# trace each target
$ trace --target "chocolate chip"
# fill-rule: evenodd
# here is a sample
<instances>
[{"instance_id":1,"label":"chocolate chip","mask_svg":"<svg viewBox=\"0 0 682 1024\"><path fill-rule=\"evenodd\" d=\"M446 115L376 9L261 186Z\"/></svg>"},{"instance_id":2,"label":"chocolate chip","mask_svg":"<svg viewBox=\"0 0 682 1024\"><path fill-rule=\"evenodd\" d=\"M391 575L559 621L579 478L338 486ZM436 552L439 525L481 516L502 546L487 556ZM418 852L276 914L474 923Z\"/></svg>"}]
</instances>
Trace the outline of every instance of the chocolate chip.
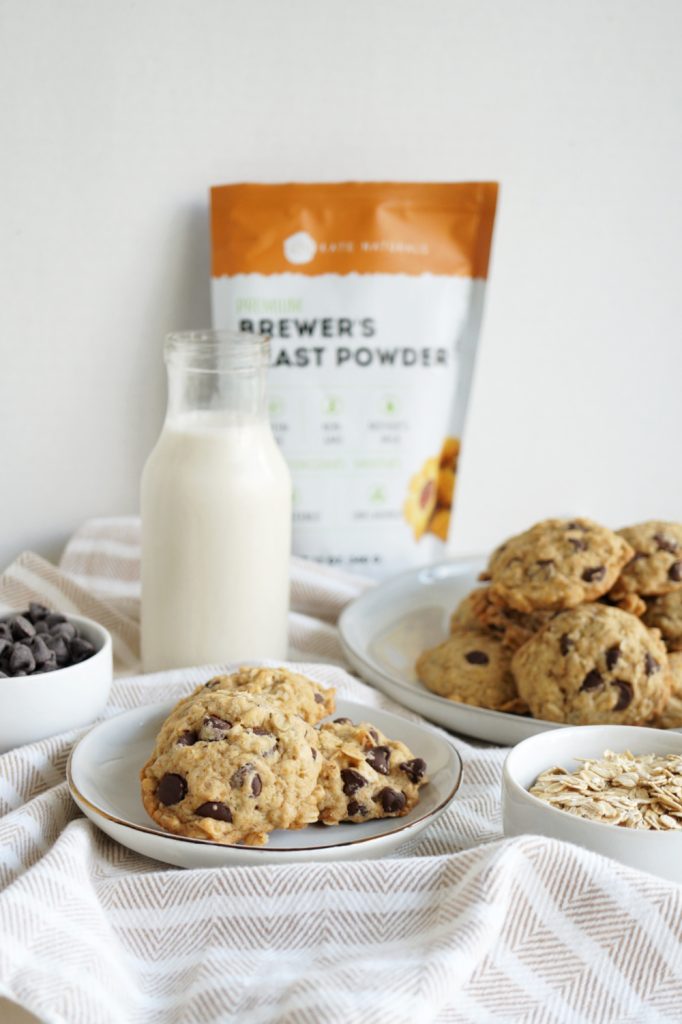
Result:
<instances>
[{"instance_id":1,"label":"chocolate chip","mask_svg":"<svg viewBox=\"0 0 682 1024\"><path fill-rule=\"evenodd\" d=\"M0 657L1 659L4 653L8 659L13 648L12 641L4 637L0 637Z\"/></svg>"},{"instance_id":2,"label":"chocolate chip","mask_svg":"<svg viewBox=\"0 0 682 1024\"><path fill-rule=\"evenodd\" d=\"M317 750L313 747L311 747L311 753L313 760L316 760L318 755Z\"/></svg>"},{"instance_id":3,"label":"chocolate chip","mask_svg":"<svg viewBox=\"0 0 682 1024\"><path fill-rule=\"evenodd\" d=\"M53 636L60 636L69 641L75 637L77 632L75 626L69 622L64 622L62 623L58 623L51 627L50 632Z\"/></svg>"},{"instance_id":4,"label":"chocolate chip","mask_svg":"<svg viewBox=\"0 0 682 1024\"><path fill-rule=\"evenodd\" d=\"M374 800L380 802L385 813L390 814L399 812L406 806L406 798L404 794L389 787L385 787L374 796Z\"/></svg>"},{"instance_id":5,"label":"chocolate chip","mask_svg":"<svg viewBox=\"0 0 682 1024\"><path fill-rule=\"evenodd\" d=\"M50 651L48 658L42 665L36 667L35 674L45 673L46 672L55 671L58 667L55 652Z\"/></svg>"},{"instance_id":6,"label":"chocolate chip","mask_svg":"<svg viewBox=\"0 0 682 1024\"><path fill-rule=\"evenodd\" d=\"M353 799L348 802L347 809L348 816L367 815L367 810L366 806Z\"/></svg>"},{"instance_id":7,"label":"chocolate chip","mask_svg":"<svg viewBox=\"0 0 682 1024\"><path fill-rule=\"evenodd\" d=\"M50 649L43 638L40 634L36 634L27 642L32 652L36 665L39 666L44 664L49 660L52 653Z\"/></svg>"},{"instance_id":8,"label":"chocolate chip","mask_svg":"<svg viewBox=\"0 0 682 1024\"><path fill-rule=\"evenodd\" d=\"M44 619L49 613L49 609L45 606L37 602L30 602L27 616L34 624L38 621Z\"/></svg>"},{"instance_id":9,"label":"chocolate chip","mask_svg":"<svg viewBox=\"0 0 682 1024\"><path fill-rule=\"evenodd\" d=\"M559 641L560 653L564 656L566 656L574 645L571 639L568 634L562 634Z\"/></svg>"},{"instance_id":10,"label":"chocolate chip","mask_svg":"<svg viewBox=\"0 0 682 1024\"><path fill-rule=\"evenodd\" d=\"M5 672L1 671L0 672L0 678L8 678L7 674Z\"/></svg>"},{"instance_id":11,"label":"chocolate chip","mask_svg":"<svg viewBox=\"0 0 682 1024\"><path fill-rule=\"evenodd\" d=\"M573 547L574 551L584 551L588 549L588 544L584 539L580 538L568 538L569 544Z\"/></svg>"},{"instance_id":12,"label":"chocolate chip","mask_svg":"<svg viewBox=\"0 0 682 1024\"><path fill-rule=\"evenodd\" d=\"M212 690L219 686L220 682L220 678L216 678L208 681L203 688L208 690Z\"/></svg>"},{"instance_id":13,"label":"chocolate chip","mask_svg":"<svg viewBox=\"0 0 682 1024\"><path fill-rule=\"evenodd\" d=\"M343 791L346 796L352 796L357 790L366 785L367 781L361 774L353 769L347 768L341 770L340 775L343 782Z\"/></svg>"},{"instance_id":14,"label":"chocolate chip","mask_svg":"<svg viewBox=\"0 0 682 1024\"><path fill-rule=\"evenodd\" d=\"M582 532L588 532L590 528L576 521L570 521L566 526L566 530L578 530Z\"/></svg>"},{"instance_id":15,"label":"chocolate chip","mask_svg":"<svg viewBox=\"0 0 682 1024\"><path fill-rule=\"evenodd\" d=\"M484 652L480 650L473 650L466 653L464 657L467 662L471 664L484 665L489 663L489 656Z\"/></svg>"},{"instance_id":16,"label":"chocolate chip","mask_svg":"<svg viewBox=\"0 0 682 1024\"><path fill-rule=\"evenodd\" d=\"M682 561L675 561L670 567L668 571L668 576L671 581L678 582L682 581Z\"/></svg>"},{"instance_id":17,"label":"chocolate chip","mask_svg":"<svg viewBox=\"0 0 682 1024\"><path fill-rule=\"evenodd\" d=\"M35 633L35 628L28 618L20 614L15 616L10 622L11 633L13 638L20 641L32 637Z\"/></svg>"},{"instance_id":18,"label":"chocolate chip","mask_svg":"<svg viewBox=\"0 0 682 1024\"><path fill-rule=\"evenodd\" d=\"M366 761L374 770L383 775L389 775L390 748L386 746L377 746L370 749L366 756Z\"/></svg>"},{"instance_id":19,"label":"chocolate chip","mask_svg":"<svg viewBox=\"0 0 682 1024\"><path fill-rule=\"evenodd\" d=\"M45 634L45 642L49 649L55 653L57 663L60 667L66 665L69 658L69 649L65 640L61 637L56 637L49 634Z\"/></svg>"},{"instance_id":20,"label":"chocolate chip","mask_svg":"<svg viewBox=\"0 0 682 1024\"><path fill-rule=\"evenodd\" d=\"M49 628L45 619L39 619L34 622L36 634L40 634L49 633Z\"/></svg>"},{"instance_id":21,"label":"chocolate chip","mask_svg":"<svg viewBox=\"0 0 682 1024\"><path fill-rule=\"evenodd\" d=\"M424 776L427 769L427 763L421 758L415 758L402 764L398 767L406 773L411 782L417 784Z\"/></svg>"},{"instance_id":22,"label":"chocolate chip","mask_svg":"<svg viewBox=\"0 0 682 1024\"><path fill-rule=\"evenodd\" d=\"M232 823L232 814L228 806L222 802L210 802L206 802L199 807L195 809L194 813L199 816L225 822Z\"/></svg>"},{"instance_id":23,"label":"chocolate chip","mask_svg":"<svg viewBox=\"0 0 682 1024\"><path fill-rule=\"evenodd\" d=\"M675 540L667 538L661 533L656 533L653 538L657 545L657 549L671 553L675 553L678 549L678 545Z\"/></svg>"},{"instance_id":24,"label":"chocolate chip","mask_svg":"<svg viewBox=\"0 0 682 1024\"><path fill-rule=\"evenodd\" d=\"M590 583L602 580L606 573L606 566L601 565L595 567L587 568L582 572L581 577L583 581Z\"/></svg>"},{"instance_id":25,"label":"chocolate chip","mask_svg":"<svg viewBox=\"0 0 682 1024\"><path fill-rule=\"evenodd\" d=\"M616 703L613 708L614 711L621 711L628 707L633 698L633 687L629 682L622 680L615 680L611 684L619 690L619 695Z\"/></svg>"},{"instance_id":26,"label":"chocolate chip","mask_svg":"<svg viewBox=\"0 0 682 1024\"><path fill-rule=\"evenodd\" d=\"M0 622L0 638L11 640L12 636L10 626L8 622Z\"/></svg>"},{"instance_id":27,"label":"chocolate chip","mask_svg":"<svg viewBox=\"0 0 682 1024\"><path fill-rule=\"evenodd\" d=\"M645 674L649 676L659 671L660 669L660 663L648 652L646 652L644 661L645 667Z\"/></svg>"},{"instance_id":28,"label":"chocolate chip","mask_svg":"<svg viewBox=\"0 0 682 1024\"><path fill-rule=\"evenodd\" d=\"M615 667L620 655L620 648L618 644L615 644L605 651L605 660L607 669L611 670Z\"/></svg>"},{"instance_id":29,"label":"chocolate chip","mask_svg":"<svg viewBox=\"0 0 682 1024\"><path fill-rule=\"evenodd\" d=\"M244 782L249 772L253 769L253 765L250 763L246 763L235 770L230 779L231 788L236 789L242 788Z\"/></svg>"},{"instance_id":30,"label":"chocolate chip","mask_svg":"<svg viewBox=\"0 0 682 1024\"><path fill-rule=\"evenodd\" d=\"M70 642L68 649L72 663L76 664L86 660L92 656L95 652L95 647L91 642L76 635ZM57 652L57 659L59 662L59 655Z\"/></svg>"},{"instance_id":31,"label":"chocolate chip","mask_svg":"<svg viewBox=\"0 0 682 1024\"><path fill-rule=\"evenodd\" d=\"M379 736L377 732L373 727L369 727L368 731L373 740L374 740L375 744L379 744Z\"/></svg>"},{"instance_id":32,"label":"chocolate chip","mask_svg":"<svg viewBox=\"0 0 682 1024\"><path fill-rule=\"evenodd\" d=\"M333 720L335 724L352 724L350 718L344 717L340 717Z\"/></svg>"},{"instance_id":33,"label":"chocolate chip","mask_svg":"<svg viewBox=\"0 0 682 1024\"><path fill-rule=\"evenodd\" d=\"M51 630L55 624L66 622L66 616L60 613L49 613L46 618L46 623Z\"/></svg>"},{"instance_id":34,"label":"chocolate chip","mask_svg":"<svg viewBox=\"0 0 682 1024\"><path fill-rule=\"evenodd\" d=\"M181 734L176 741L176 744L180 746L192 746L198 741L198 733L194 730L187 730Z\"/></svg>"},{"instance_id":35,"label":"chocolate chip","mask_svg":"<svg viewBox=\"0 0 682 1024\"><path fill-rule=\"evenodd\" d=\"M599 672L595 668L586 675L580 688L581 691L589 691L598 689L603 686L603 680Z\"/></svg>"},{"instance_id":36,"label":"chocolate chip","mask_svg":"<svg viewBox=\"0 0 682 1024\"><path fill-rule=\"evenodd\" d=\"M324 697L321 693L317 692L314 693L314 698L315 702L319 704L323 704L324 702Z\"/></svg>"},{"instance_id":37,"label":"chocolate chip","mask_svg":"<svg viewBox=\"0 0 682 1024\"><path fill-rule=\"evenodd\" d=\"M251 783L251 788L253 796L255 797L259 796L262 790L262 782L260 776L256 773L253 777Z\"/></svg>"},{"instance_id":38,"label":"chocolate chip","mask_svg":"<svg viewBox=\"0 0 682 1024\"><path fill-rule=\"evenodd\" d=\"M161 779L157 787L156 794L159 801L165 805L172 805L181 801L187 795L187 783L184 777L175 773L166 773Z\"/></svg>"},{"instance_id":39,"label":"chocolate chip","mask_svg":"<svg viewBox=\"0 0 682 1024\"><path fill-rule=\"evenodd\" d=\"M553 559L537 559L536 564L544 568L551 566L555 564Z\"/></svg>"},{"instance_id":40,"label":"chocolate chip","mask_svg":"<svg viewBox=\"0 0 682 1024\"><path fill-rule=\"evenodd\" d=\"M16 643L9 658L8 666L10 675L27 674L31 673L35 668L35 659L30 649L27 645L20 643Z\"/></svg>"},{"instance_id":41,"label":"chocolate chip","mask_svg":"<svg viewBox=\"0 0 682 1024\"><path fill-rule=\"evenodd\" d=\"M272 734L268 729L264 727L257 726L250 729L253 734L264 736L268 736Z\"/></svg>"},{"instance_id":42,"label":"chocolate chip","mask_svg":"<svg viewBox=\"0 0 682 1024\"><path fill-rule=\"evenodd\" d=\"M203 741L211 742L225 740L227 733L232 729L232 723L217 716L209 715L204 718L199 731L199 738Z\"/></svg>"}]
</instances>

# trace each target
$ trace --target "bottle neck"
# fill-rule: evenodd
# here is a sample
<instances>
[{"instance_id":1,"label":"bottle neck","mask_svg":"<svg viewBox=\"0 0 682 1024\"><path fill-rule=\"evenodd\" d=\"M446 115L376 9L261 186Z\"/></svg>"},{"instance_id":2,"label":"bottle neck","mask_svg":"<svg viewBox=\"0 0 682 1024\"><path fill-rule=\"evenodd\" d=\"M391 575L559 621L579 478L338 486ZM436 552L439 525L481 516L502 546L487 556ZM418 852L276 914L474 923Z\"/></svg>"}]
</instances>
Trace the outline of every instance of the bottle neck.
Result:
<instances>
[{"instance_id":1,"label":"bottle neck","mask_svg":"<svg viewBox=\"0 0 682 1024\"><path fill-rule=\"evenodd\" d=\"M191 415L210 418L214 423L266 420L266 379L269 350L268 340L255 336L209 331L168 336L166 343L165 358L168 375L168 389L167 422Z\"/></svg>"}]
</instances>

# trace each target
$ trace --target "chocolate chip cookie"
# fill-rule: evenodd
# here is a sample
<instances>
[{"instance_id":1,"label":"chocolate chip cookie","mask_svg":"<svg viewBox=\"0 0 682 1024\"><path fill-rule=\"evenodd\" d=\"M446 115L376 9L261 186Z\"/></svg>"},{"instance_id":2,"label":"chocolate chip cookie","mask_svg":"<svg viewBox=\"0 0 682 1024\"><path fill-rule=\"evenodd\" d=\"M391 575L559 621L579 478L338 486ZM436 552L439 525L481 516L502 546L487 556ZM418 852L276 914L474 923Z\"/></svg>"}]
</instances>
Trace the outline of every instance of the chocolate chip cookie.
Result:
<instances>
[{"instance_id":1,"label":"chocolate chip cookie","mask_svg":"<svg viewBox=\"0 0 682 1024\"><path fill-rule=\"evenodd\" d=\"M653 596L662 595L682 588L682 524L662 521L649 521L617 531L633 550L633 554L623 569L611 592L612 596L617 599L632 593L642 596Z\"/></svg>"},{"instance_id":2,"label":"chocolate chip cookie","mask_svg":"<svg viewBox=\"0 0 682 1024\"><path fill-rule=\"evenodd\" d=\"M314 725L335 711L335 689L325 687L303 675L291 672L284 668L242 667L238 671L226 676L217 676L197 688L187 700L191 700L197 695L208 691L219 692L232 692L237 691L260 695L290 713L298 714L307 722Z\"/></svg>"},{"instance_id":3,"label":"chocolate chip cookie","mask_svg":"<svg viewBox=\"0 0 682 1024\"><path fill-rule=\"evenodd\" d=\"M209 691L177 706L162 725L151 757L141 772L142 798L147 813L161 826L176 834L228 844L263 845L272 829L300 828L317 819L320 796L318 781L322 762L317 732L296 714L291 714L248 693Z\"/></svg>"},{"instance_id":4,"label":"chocolate chip cookie","mask_svg":"<svg viewBox=\"0 0 682 1024\"><path fill-rule=\"evenodd\" d=\"M550 620L557 613L549 610L539 610L532 612L521 612L513 608L500 605L490 599L488 588L481 588L471 594L471 607L477 621L477 626L488 630L500 639L504 646L513 651L517 649Z\"/></svg>"},{"instance_id":5,"label":"chocolate chip cookie","mask_svg":"<svg viewBox=\"0 0 682 1024\"><path fill-rule=\"evenodd\" d=\"M540 719L575 724L614 723L642 725L662 711L670 698L671 684L667 653L657 631L648 629L638 618L618 608L595 603L562 612L518 650L511 661L520 697L527 702L533 716Z\"/></svg>"},{"instance_id":6,"label":"chocolate chip cookie","mask_svg":"<svg viewBox=\"0 0 682 1024\"><path fill-rule=\"evenodd\" d=\"M668 657L671 676L671 695L668 703L661 713L649 723L655 727L667 729L682 729L682 652L677 651L669 654Z\"/></svg>"},{"instance_id":7,"label":"chocolate chip cookie","mask_svg":"<svg viewBox=\"0 0 682 1024\"><path fill-rule=\"evenodd\" d=\"M354 724L349 719L338 719L319 728L319 741L323 758L320 780L322 794L319 805L319 819L326 824L337 824L343 821L361 822L376 818L394 817L406 815L419 800L419 788L427 783L427 766L424 760L416 756L400 741L387 739L378 729L367 723Z\"/></svg>"},{"instance_id":8,"label":"chocolate chip cookie","mask_svg":"<svg viewBox=\"0 0 682 1024\"><path fill-rule=\"evenodd\" d=\"M519 700L515 682L510 669L511 653L496 636L479 627L458 630L442 644L421 654L416 665L417 675L427 688L448 699L466 704L498 710L524 712L526 707Z\"/></svg>"},{"instance_id":9,"label":"chocolate chip cookie","mask_svg":"<svg viewBox=\"0 0 682 1024\"><path fill-rule=\"evenodd\" d=\"M489 595L491 602L527 613L539 610L560 610L595 600L611 589L633 552L625 538L587 519L549 519L508 540L494 552L484 577L490 579Z\"/></svg>"},{"instance_id":10,"label":"chocolate chip cookie","mask_svg":"<svg viewBox=\"0 0 682 1024\"><path fill-rule=\"evenodd\" d=\"M468 594L461 600L452 613L450 619L450 632L454 633L461 629L474 628L480 628L481 624L477 611L480 601L481 595L485 593L486 588L478 588Z\"/></svg>"},{"instance_id":11,"label":"chocolate chip cookie","mask_svg":"<svg viewBox=\"0 0 682 1024\"><path fill-rule=\"evenodd\" d=\"M659 629L668 651L682 651L682 589L678 589L667 594L656 597L649 601L643 619L647 626Z\"/></svg>"}]
</instances>

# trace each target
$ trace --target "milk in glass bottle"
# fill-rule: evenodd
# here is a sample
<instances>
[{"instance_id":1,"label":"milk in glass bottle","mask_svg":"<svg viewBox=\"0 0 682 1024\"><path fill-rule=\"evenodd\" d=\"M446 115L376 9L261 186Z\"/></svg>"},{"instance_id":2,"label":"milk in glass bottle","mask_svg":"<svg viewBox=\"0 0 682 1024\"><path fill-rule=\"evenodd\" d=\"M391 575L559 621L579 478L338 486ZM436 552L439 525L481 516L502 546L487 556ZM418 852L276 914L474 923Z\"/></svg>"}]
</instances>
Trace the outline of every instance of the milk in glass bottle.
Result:
<instances>
[{"instance_id":1,"label":"milk in glass bottle","mask_svg":"<svg viewBox=\"0 0 682 1024\"><path fill-rule=\"evenodd\" d=\"M286 656L291 530L291 482L287 465L274 439L267 416L265 399L269 344L266 338L223 331L169 334L164 348L168 377L168 408L161 435L144 468L141 490L142 536L142 657L145 671L243 659L282 659Z\"/></svg>"}]
</instances>

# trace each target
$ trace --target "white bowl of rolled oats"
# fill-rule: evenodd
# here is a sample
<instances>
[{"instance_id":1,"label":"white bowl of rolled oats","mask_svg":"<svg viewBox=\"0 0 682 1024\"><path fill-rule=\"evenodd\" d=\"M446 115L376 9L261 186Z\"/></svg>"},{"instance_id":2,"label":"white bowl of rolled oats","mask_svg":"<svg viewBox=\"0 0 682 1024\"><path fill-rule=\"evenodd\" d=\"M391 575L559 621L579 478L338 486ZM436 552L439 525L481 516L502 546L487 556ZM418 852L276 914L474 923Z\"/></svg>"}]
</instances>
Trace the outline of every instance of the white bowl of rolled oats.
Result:
<instances>
[{"instance_id":1,"label":"white bowl of rolled oats","mask_svg":"<svg viewBox=\"0 0 682 1024\"><path fill-rule=\"evenodd\" d=\"M526 739L511 750L504 765L502 787L503 822L505 835L537 834L571 842L642 870L682 884L682 733L648 728L614 725L576 726L547 732Z\"/></svg>"}]
</instances>

